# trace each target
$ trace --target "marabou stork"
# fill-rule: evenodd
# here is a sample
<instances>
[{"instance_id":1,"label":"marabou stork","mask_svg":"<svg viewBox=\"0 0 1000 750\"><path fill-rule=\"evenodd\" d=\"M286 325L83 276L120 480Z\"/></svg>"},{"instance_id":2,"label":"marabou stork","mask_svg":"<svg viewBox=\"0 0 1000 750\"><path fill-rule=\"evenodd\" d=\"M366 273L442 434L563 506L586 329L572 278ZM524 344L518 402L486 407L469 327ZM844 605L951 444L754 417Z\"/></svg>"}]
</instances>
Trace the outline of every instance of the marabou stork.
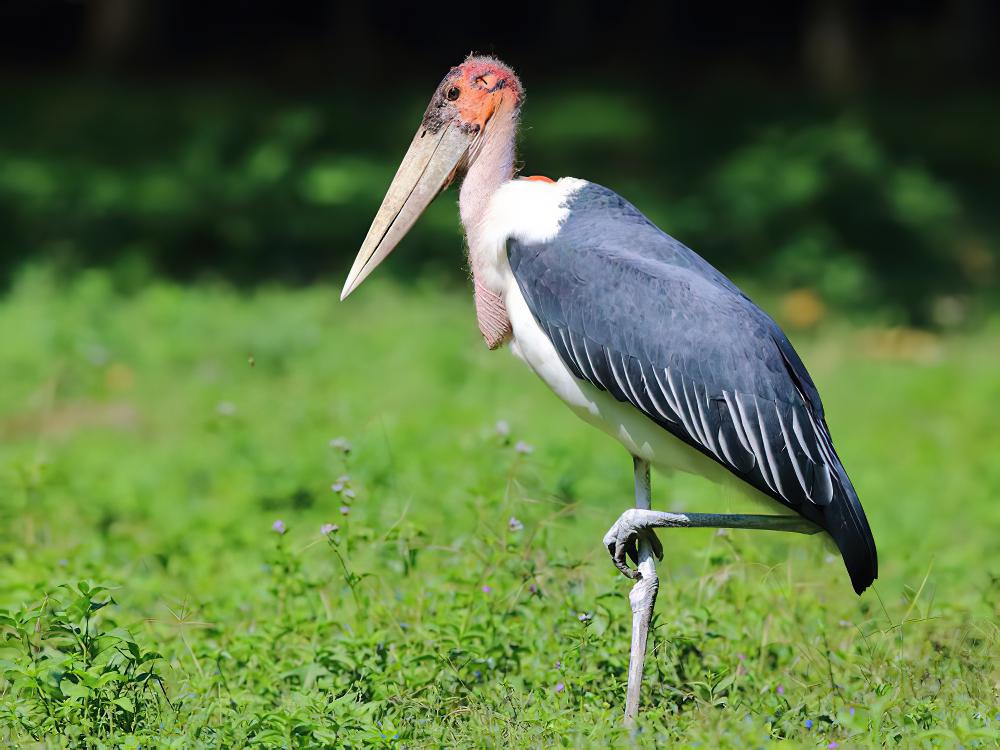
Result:
<instances>
[{"instance_id":1,"label":"marabou stork","mask_svg":"<svg viewBox=\"0 0 1000 750\"><path fill-rule=\"evenodd\" d=\"M449 71L438 86L349 273L340 299L346 298L397 245L432 200L456 178L461 178L459 209L468 245L478 323L489 349L509 346L576 414L621 442L634 458L635 507L624 511L602 540L621 573L637 581L629 595L633 625L625 714L627 722L636 716L648 631L658 586L654 556L662 560L662 547L652 528L698 527L772 530L811 534L825 530L840 550L855 591L860 594L877 576L877 553L865 513L833 445L817 388L781 328L730 280L692 250L659 229L626 200L605 187L575 178L516 177L515 138L524 91L513 70L495 58L474 55ZM770 503L776 515L669 513L650 508L649 465L700 474L718 482L732 480L749 494Z\"/></svg>"}]
</instances>

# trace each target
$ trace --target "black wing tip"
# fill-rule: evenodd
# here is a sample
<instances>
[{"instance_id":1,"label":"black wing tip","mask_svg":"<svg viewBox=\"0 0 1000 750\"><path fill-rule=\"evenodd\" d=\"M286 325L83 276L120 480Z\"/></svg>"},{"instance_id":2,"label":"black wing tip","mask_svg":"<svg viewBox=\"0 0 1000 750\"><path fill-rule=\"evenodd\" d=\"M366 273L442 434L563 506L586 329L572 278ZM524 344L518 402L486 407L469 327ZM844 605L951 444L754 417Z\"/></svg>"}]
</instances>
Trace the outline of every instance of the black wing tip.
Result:
<instances>
[{"instance_id":1,"label":"black wing tip","mask_svg":"<svg viewBox=\"0 0 1000 750\"><path fill-rule=\"evenodd\" d=\"M846 531L842 534L832 535L840 550L855 593L861 595L878 577L878 569L877 554L871 534L867 531L867 538L861 538L853 531Z\"/></svg>"},{"instance_id":2,"label":"black wing tip","mask_svg":"<svg viewBox=\"0 0 1000 750\"><path fill-rule=\"evenodd\" d=\"M868 570L860 571L848 569L851 579L852 585L856 594L860 596L866 590L878 579L877 560L873 559Z\"/></svg>"},{"instance_id":3,"label":"black wing tip","mask_svg":"<svg viewBox=\"0 0 1000 750\"><path fill-rule=\"evenodd\" d=\"M845 474L841 471L842 481L832 502L827 508L828 531L840 550L853 587L859 596L878 578L878 562L876 545L866 517L857 495Z\"/></svg>"},{"instance_id":4,"label":"black wing tip","mask_svg":"<svg viewBox=\"0 0 1000 750\"><path fill-rule=\"evenodd\" d=\"M877 553L871 533L867 527L867 523L863 523L863 529L856 526L850 529L851 524L839 534L832 535L841 553L855 592L860 596L878 577L878 568Z\"/></svg>"}]
</instances>

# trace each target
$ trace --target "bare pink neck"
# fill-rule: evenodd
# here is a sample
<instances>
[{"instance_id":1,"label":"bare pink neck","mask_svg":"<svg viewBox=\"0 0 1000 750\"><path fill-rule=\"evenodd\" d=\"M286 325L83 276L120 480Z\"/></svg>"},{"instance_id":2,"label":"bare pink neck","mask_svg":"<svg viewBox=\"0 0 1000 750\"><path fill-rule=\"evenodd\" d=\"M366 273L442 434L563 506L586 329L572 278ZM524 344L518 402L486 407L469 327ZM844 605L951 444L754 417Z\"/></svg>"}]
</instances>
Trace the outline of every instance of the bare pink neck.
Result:
<instances>
[{"instance_id":1,"label":"bare pink neck","mask_svg":"<svg viewBox=\"0 0 1000 750\"><path fill-rule=\"evenodd\" d=\"M512 179L514 171L515 143L518 115L517 110L497 112L491 119L480 152L467 171L461 186L459 203L461 219L471 248L475 247L475 243L491 197L503 184Z\"/></svg>"},{"instance_id":2,"label":"bare pink neck","mask_svg":"<svg viewBox=\"0 0 1000 750\"><path fill-rule=\"evenodd\" d=\"M517 122L517 110L497 112L490 121L488 131L480 151L467 171L460 190L460 213L468 244L470 264L473 276L475 301L478 325L489 349L496 349L509 339L512 333L511 324L502 298L497 288L491 288L483 266L486 262L483 254L487 249L482 240L489 201L499 188L514 177L514 151Z\"/></svg>"}]
</instances>

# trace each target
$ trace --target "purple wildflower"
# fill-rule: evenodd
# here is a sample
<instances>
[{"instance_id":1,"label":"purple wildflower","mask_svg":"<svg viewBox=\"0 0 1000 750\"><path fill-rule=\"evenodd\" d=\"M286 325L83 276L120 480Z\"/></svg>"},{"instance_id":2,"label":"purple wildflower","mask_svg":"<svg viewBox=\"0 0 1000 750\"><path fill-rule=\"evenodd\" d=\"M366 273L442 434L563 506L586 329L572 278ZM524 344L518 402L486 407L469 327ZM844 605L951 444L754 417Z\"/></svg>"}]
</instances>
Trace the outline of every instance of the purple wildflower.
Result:
<instances>
[{"instance_id":1,"label":"purple wildflower","mask_svg":"<svg viewBox=\"0 0 1000 750\"><path fill-rule=\"evenodd\" d=\"M834 750L839 747L839 743L835 741L831 741L827 746L827 750Z\"/></svg>"},{"instance_id":2,"label":"purple wildflower","mask_svg":"<svg viewBox=\"0 0 1000 750\"><path fill-rule=\"evenodd\" d=\"M560 669L562 668L562 664L561 660L557 660L554 665L556 669Z\"/></svg>"},{"instance_id":3,"label":"purple wildflower","mask_svg":"<svg viewBox=\"0 0 1000 750\"><path fill-rule=\"evenodd\" d=\"M481 588L482 592L488 594L492 592L492 587L488 585L484 584Z\"/></svg>"},{"instance_id":4,"label":"purple wildflower","mask_svg":"<svg viewBox=\"0 0 1000 750\"><path fill-rule=\"evenodd\" d=\"M746 655L742 653L738 653L737 656L738 660L743 661L747 660L746 659Z\"/></svg>"},{"instance_id":5,"label":"purple wildflower","mask_svg":"<svg viewBox=\"0 0 1000 750\"><path fill-rule=\"evenodd\" d=\"M779 684L776 689L776 693L779 695L784 695L785 690L784 686Z\"/></svg>"},{"instance_id":6,"label":"purple wildflower","mask_svg":"<svg viewBox=\"0 0 1000 750\"><path fill-rule=\"evenodd\" d=\"M335 524L328 523L321 526L320 531L323 536L328 536L331 534L335 533L339 530L339 526Z\"/></svg>"},{"instance_id":7,"label":"purple wildflower","mask_svg":"<svg viewBox=\"0 0 1000 750\"><path fill-rule=\"evenodd\" d=\"M812 719L806 719L804 723L804 725L807 730L812 729L813 725L813 723Z\"/></svg>"},{"instance_id":8,"label":"purple wildflower","mask_svg":"<svg viewBox=\"0 0 1000 750\"><path fill-rule=\"evenodd\" d=\"M503 437L507 437L510 433L510 428L509 423L505 420L498 420L495 425L495 431L498 436Z\"/></svg>"},{"instance_id":9,"label":"purple wildflower","mask_svg":"<svg viewBox=\"0 0 1000 750\"><path fill-rule=\"evenodd\" d=\"M560 682L555 685L555 693L559 693L563 692L565 688L564 683Z\"/></svg>"},{"instance_id":10,"label":"purple wildflower","mask_svg":"<svg viewBox=\"0 0 1000 750\"><path fill-rule=\"evenodd\" d=\"M515 445L515 451L519 453L524 455L531 454L534 450L533 446L523 441L518 441Z\"/></svg>"},{"instance_id":11,"label":"purple wildflower","mask_svg":"<svg viewBox=\"0 0 1000 750\"><path fill-rule=\"evenodd\" d=\"M530 584L529 587L529 592L532 594L537 594L538 592L538 587L534 584Z\"/></svg>"},{"instance_id":12,"label":"purple wildflower","mask_svg":"<svg viewBox=\"0 0 1000 750\"><path fill-rule=\"evenodd\" d=\"M508 527L510 531L514 532L518 532L524 530L524 524L519 520L515 517L512 516L508 522Z\"/></svg>"},{"instance_id":13,"label":"purple wildflower","mask_svg":"<svg viewBox=\"0 0 1000 750\"><path fill-rule=\"evenodd\" d=\"M349 514L350 510L349 506L345 505L343 505L339 507L339 512L342 513L340 514L345 516Z\"/></svg>"},{"instance_id":14,"label":"purple wildflower","mask_svg":"<svg viewBox=\"0 0 1000 750\"><path fill-rule=\"evenodd\" d=\"M342 493L343 496L349 499L352 499L356 497L356 494L354 490L350 488L345 488Z\"/></svg>"},{"instance_id":15,"label":"purple wildflower","mask_svg":"<svg viewBox=\"0 0 1000 750\"><path fill-rule=\"evenodd\" d=\"M286 525L282 520L278 519L273 522L272 526L272 530L280 535L286 534L287 529Z\"/></svg>"},{"instance_id":16,"label":"purple wildflower","mask_svg":"<svg viewBox=\"0 0 1000 750\"><path fill-rule=\"evenodd\" d=\"M344 491L345 485L344 483L338 480L338 481L331 485L331 490L336 493L340 493Z\"/></svg>"},{"instance_id":17,"label":"purple wildflower","mask_svg":"<svg viewBox=\"0 0 1000 750\"><path fill-rule=\"evenodd\" d=\"M852 718L855 714L855 707L851 706L849 709L849 713ZM998 715L998 720L1000 720L1000 715Z\"/></svg>"},{"instance_id":18,"label":"purple wildflower","mask_svg":"<svg viewBox=\"0 0 1000 750\"><path fill-rule=\"evenodd\" d=\"M582 612L578 614L578 620L585 623L592 619L592 615L590 613Z\"/></svg>"}]
</instances>

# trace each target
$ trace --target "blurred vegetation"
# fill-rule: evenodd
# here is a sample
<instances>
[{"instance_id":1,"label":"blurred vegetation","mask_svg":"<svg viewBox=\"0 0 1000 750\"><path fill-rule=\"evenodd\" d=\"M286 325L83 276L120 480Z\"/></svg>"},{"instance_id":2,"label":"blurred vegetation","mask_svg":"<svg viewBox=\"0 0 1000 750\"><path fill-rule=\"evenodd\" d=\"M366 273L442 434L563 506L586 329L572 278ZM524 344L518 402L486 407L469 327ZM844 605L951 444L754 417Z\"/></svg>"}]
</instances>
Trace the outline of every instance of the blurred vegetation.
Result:
<instances>
[{"instance_id":1,"label":"blurred vegetation","mask_svg":"<svg viewBox=\"0 0 1000 750\"><path fill-rule=\"evenodd\" d=\"M1000 550L997 545L1000 437L990 405L999 397L997 328L945 337L823 324L817 334L795 337L826 401L831 428L867 511L880 552L880 579L860 599L852 591L840 557L817 537L679 529L661 536L667 549L647 671L641 732L632 738L620 723L629 644L628 582L615 570L599 540L632 498L631 461L617 443L581 422L511 355L482 347L466 295L443 293L434 285L376 278L348 306L337 303L336 287L236 289L155 281L135 294L120 294L105 271L85 272L66 285L38 268L22 271L0 309L0 659L0 743L5 746L112 747L756 747L783 739L802 747L989 748L1000 742ZM698 477L655 475L654 504L668 510L745 510L739 501Z\"/></svg>"},{"instance_id":2,"label":"blurred vegetation","mask_svg":"<svg viewBox=\"0 0 1000 750\"><path fill-rule=\"evenodd\" d=\"M1000 193L988 176L1000 172L1000 147L991 134L1000 130L1000 99L956 97L931 114L923 102L873 99L844 110L766 90L729 88L651 98L646 90L602 84L586 90L530 88L521 153L528 173L583 176L617 189L663 227L730 274L770 290L809 289L833 307L902 322L949 326L977 320L995 298ZM0 272L7 278L27 259L47 259L69 273L95 263L112 266L120 283L131 287L161 272L180 278L217 274L244 284L276 279L300 282L342 273L355 252L417 122L431 88L375 98L371 92L336 91L299 97L233 86L158 83L153 89L122 81L8 79L0 96L16 104L17 116L0 120ZM386 267L406 276L419 269L458 283L465 272L453 192L435 204Z\"/></svg>"}]
</instances>

